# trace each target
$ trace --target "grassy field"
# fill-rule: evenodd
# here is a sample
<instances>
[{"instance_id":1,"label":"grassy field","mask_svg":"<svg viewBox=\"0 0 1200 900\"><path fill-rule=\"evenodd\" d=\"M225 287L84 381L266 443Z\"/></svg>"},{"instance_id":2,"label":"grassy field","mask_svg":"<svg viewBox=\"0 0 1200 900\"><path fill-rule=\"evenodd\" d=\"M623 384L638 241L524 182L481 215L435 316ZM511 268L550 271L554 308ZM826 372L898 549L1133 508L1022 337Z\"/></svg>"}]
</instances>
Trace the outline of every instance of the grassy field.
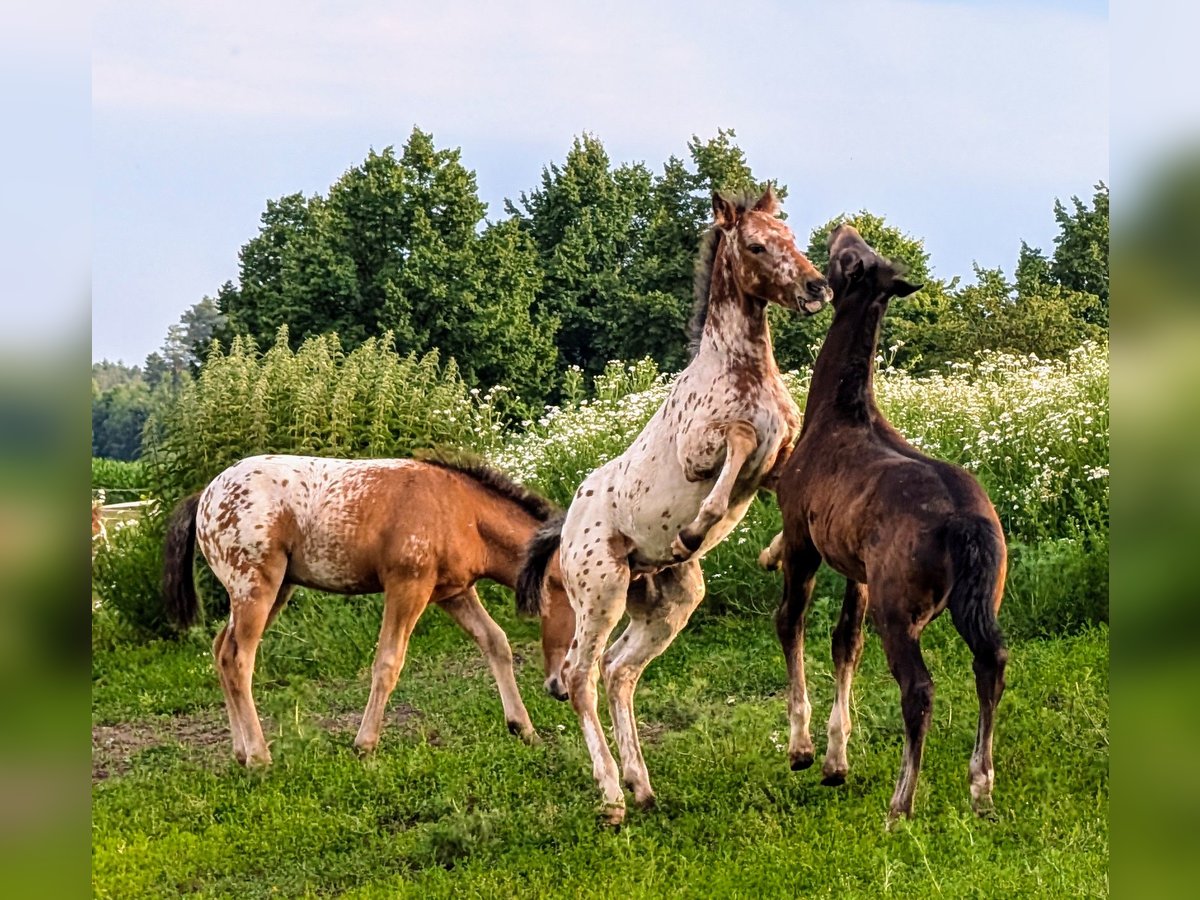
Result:
<instances>
[{"instance_id":1,"label":"grassy field","mask_svg":"<svg viewBox=\"0 0 1200 900\"><path fill-rule=\"evenodd\" d=\"M627 896L1104 896L1108 887L1108 631L1103 625L1053 639L1015 642L996 732L996 820L978 820L969 810L966 771L977 714L968 653L946 619L934 623L923 642L938 691L914 820L883 828L902 743L898 692L872 635L856 682L850 779L839 789L819 785L819 767L793 774L786 765L785 669L767 617L700 615L647 673L638 696L638 717L659 807L631 815L616 834L599 826L589 762L572 709L542 693L536 625L513 617L510 594L494 590L488 604L513 641L522 691L543 742L530 748L507 734L493 682L478 652L441 612L430 609L416 630L377 755L360 760L351 744L364 703L380 607L378 597L347 601L302 592L266 636L255 690L276 763L265 773L243 771L232 762L220 694L204 634L178 642L137 644L119 639L103 609L96 615L93 639L93 887L99 897L198 896ZM807 656L819 752L832 694L828 637L834 603L826 589L815 605Z\"/></svg>"},{"instance_id":2,"label":"grassy field","mask_svg":"<svg viewBox=\"0 0 1200 900\"><path fill-rule=\"evenodd\" d=\"M430 610L417 628L377 755L360 760L351 745L365 701L380 612L379 597L345 600L301 591L267 636L258 664L257 697L276 762L268 772L248 772L235 765L206 633L165 642L160 590L163 519L112 531L93 563L93 876L97 896L418 896L1070 897L1108 895L1108 658L1108 426L1108 348L1091 343L1055 363L995 353L921 378L885 369L877 384L885 411L916 445L975 471L994 498L1012 550L1002 623L1012 638L1008 682L996 729L996 818L981 821L970 813L966 773L978 714L969 655L947 619L933 623L922 644L938 690L914 821L883 828L903 744L898 690L872 637L855 688L850 780L840 788L821 787L819 767L793 774L786 764L785 668L769 616L781 587L754 560L781 525L774 502L755 502L743 523L704 562L711 597L674 646L649 667L637 697L642 740L660 806L647 814L633 810L616 834L597 824L598 795L574 712L543 694L536 624L515 619L506 591L486 591L489 606L514 643L522 692L543 742L530 748L508 735L490 673L473 645L438 611ZM427 361L400 360L367 348L340 358L320 340L295 354L285 348L216 359L165 421L155 480L167 502L194 489L236 458L261 450L387 455L442 441L473 446L515 476L565 502L585 474L626 447L669 388L651 364L612 365L588 401L552 409L513 433L499 431L494 407ZM807 656L818 752L831 700L829 634L843 588L826 573L819 578ZM223 592L208 594L213 620L226 614ZM802 403L808 382L796 373L788 381Z\"/></svg>"}]
</instances>

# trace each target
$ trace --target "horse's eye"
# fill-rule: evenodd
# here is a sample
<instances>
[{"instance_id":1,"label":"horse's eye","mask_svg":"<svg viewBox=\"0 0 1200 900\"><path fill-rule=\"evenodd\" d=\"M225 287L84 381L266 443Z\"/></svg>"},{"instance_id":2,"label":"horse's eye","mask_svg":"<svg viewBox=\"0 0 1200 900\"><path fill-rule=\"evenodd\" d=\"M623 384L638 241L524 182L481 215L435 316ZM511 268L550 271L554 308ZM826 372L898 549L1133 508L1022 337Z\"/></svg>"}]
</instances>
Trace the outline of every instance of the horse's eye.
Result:
<instances>
[{"instance_id":1,"label":"horse's eye","mask_svg":"<svg viewBox=\"0 0 1200 900\"><path fill-rule=\"evenodd\" d=\"M749 251L754 254L760 254L764 252L766 248L760 244L752 244L747 247Z\"/></svg>"}]
</instances>

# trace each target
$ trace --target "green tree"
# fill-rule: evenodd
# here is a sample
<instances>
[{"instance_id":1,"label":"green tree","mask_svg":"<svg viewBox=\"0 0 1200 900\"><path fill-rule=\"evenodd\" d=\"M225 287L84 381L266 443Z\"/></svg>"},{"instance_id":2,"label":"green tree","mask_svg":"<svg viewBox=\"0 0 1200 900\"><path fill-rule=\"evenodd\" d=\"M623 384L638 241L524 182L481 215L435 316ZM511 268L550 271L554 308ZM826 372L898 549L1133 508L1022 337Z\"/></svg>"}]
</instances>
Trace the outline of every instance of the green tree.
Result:
<instances>
[{"instance_id":1,"label":"green tree","mask_svg":"<svg viewBox=\"0 0 1200 900\"><path fill-rule=\"evenodd\" d=\"M562 370L576 365L589 375L600 374L609 360L651 357L666 371L681 368L687 360L686 326L693 303L693 272L701 236L710 222L712 190L763 189L766 183L756 182L732 130L723 130L705 142L694 135L688 145L691 168L679 157L671 156L656 177L641 163L614 166L598 137L586 134L576 139L562 164L552 163L543 170L540 186L506 205L509 213L533 237L546 275L539 296L539 307L562 322L558 340Z\"/></svg>"},{"instance_id":2,"label":"green tree","mask_svg":"<svg viewBox=\"0 0 1200 900\"><path fill-rule=\"evenodd\" d=\"M923 241L886 222L883 217L861 210L853 215L843 214L812 230L806 253L811 262L823 272L828 268L828 236L835 227L844 222L851 224L879 254L905 267L908 279L923 286L921 290L893 304L884 322L880 348L893 365L912 368L936 362L942 353L932 329L946 305L947 284L935 276ZM802 368L811 364L815 347L821 343L829 326L828 312L806 318L786 310L772 308L771 313L776 355L782 368Z\"/></svg>"},{"instance_id":3,"label":"green tree","mask_svg":"<svg viewBox=\"0 0 1200 900\"><path fill-rule=\"evenodd\" d=\"M1054 214L1060 231L1055 240L1055 251L1050 271L1057 283L1068 290L1094 295L1100 298L1104 319L1094 323L1106 327L1109 292L1109 193L1107 185L1100 181L1096 186L1090 206L1073 196L1071 210L1059 201L1055 201Z\"/></svg>"},{"instance_id":4,"label":"green tree","mask_svg":"<svg viewBox=\"0 0 1200 900\"><path fill-rule=\"evenodd\" d=\"M93 393L92 412L92 456L124 460L138 459L141 453L143 430L149 417L156 406L156 399L147 384L140 378L116 384L104 391Z\"/></svg>"},{"instance_id":5,"label":"green tree","mask_svg":"<svg viewBox=\"0 0 1200 900\"><path fill-rule=\"evenodd\" d=\"M546 373L553 364L553 315L534 315L530 307L540 279L532 246L503 231L480 230L486 206L478 198L475 174L463 166L458 149L437 149L430 135L415 128L398 156L390 146L347 171L324 196L291 195L268 203L259 233L241 249L240 286L225 285L216 300L234 331L268 343L280 326L286 325L293 348L316 334L337 333L348 348L388 330L401 354L439 349L443 356L454 358L465 378L476 384L503 384L514 389L512 396L528 403L544 398Z\"/></svg>"},{"instance_id":6,"label":"green tree","mask_svg":"<svg viewBox=\"0 0 1200 900\"><path fill-rule=\"evenodd\" d=\"M1048 358L1064 358L1068 352L1086 341L1103 338L1103 330L1084 316L1095 301L1094 295L1073 291L1050 280L1028 280L1030 271L1036 268L1036 258L1026 255L1026 280L1008 281L1001 270L976 267L974 283L965 286L953 293L942 316L932 331L942 348L940 355L947 360L969 358L978 350L1000 350Z\"/></svg>"}]
</instances>

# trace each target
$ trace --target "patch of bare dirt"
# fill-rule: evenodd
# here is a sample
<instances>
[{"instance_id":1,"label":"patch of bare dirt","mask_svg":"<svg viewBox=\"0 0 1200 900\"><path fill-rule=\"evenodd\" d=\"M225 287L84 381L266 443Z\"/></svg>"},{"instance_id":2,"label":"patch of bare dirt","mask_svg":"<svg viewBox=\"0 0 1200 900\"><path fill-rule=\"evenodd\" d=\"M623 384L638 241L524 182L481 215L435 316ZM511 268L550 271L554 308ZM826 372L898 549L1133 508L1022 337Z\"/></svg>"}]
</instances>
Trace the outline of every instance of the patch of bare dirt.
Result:
<instances>
[{"instance_id":1,"label":"patch of bare dirt","mask_svg":"<svg viewBox=\"0 0 1200 900\"><path fill-rule=\"evenodd\" d=\"M316 723L324 730L334 734L346 732L356 733L362 721L362 710L345 710L316 718ZM402 726L422 716L421 710L401 701L393 701L389 703L387 714L384 719L383 729L398 725Z\"/></svg>"},{"instance_id":2,"label":"patch of bare dirt","mask_svg":"<svg viewBox=\"0 0 1200 900\"><path fill-rule=\"evenodd\" d=\"M670 730L664 723L658 722L640 722L638 725L638 734L641 742L650 744L654 744L659 742L664 734Z\"/></svg>"},{"instance_id":3,"label":"patch of bare dirt","mask_svg":"<svg viewBox=\"0 0 1200 900\"><path fill-rule=\"evenodd\" d=\"M92 726L92 783L125 774L130 770L134 758L149 749L164 746L182 746L189 751L188 755L202 759L211 758L229 746L229 734L227 720L222 713L205 712L185 716Z\"/></svg>"},{"instance_id":4,"label":"patch of bare dirt","mask_svg":"<svg viewBox=\"0 0 1200 900\"><path fill-rule=\"evenodd\" d=\"M227 717L222 709L194 714L126 722L113 725L95 725L92 729L92 784L127 774L131 769L135 758L146 751L161 747L181 748L183 756L190 761L206 765L232 759L232 746ZM345 710L313 718L312 723L330 734L355 734L361 722L362 710ZM395 701L390 704L384 723L384 730L409 725L422 717L421 711L407 703ZM269 737L274 731L273 722L267 717L262 717L263 730ZM434 731L427 739L436 746L441 742Z\"/></svg>"}]
</instances>

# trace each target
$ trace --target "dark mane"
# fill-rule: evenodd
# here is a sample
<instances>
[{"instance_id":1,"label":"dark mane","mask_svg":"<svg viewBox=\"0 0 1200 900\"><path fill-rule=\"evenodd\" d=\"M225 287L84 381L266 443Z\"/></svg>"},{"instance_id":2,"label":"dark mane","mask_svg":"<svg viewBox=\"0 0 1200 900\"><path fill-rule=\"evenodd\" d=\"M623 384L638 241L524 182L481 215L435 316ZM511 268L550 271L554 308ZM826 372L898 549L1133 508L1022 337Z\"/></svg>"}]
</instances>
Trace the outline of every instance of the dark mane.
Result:
<instances>
[{"instance_id":1,"label":"dark mane","mask_svg":"<svg viewBox=\"0 0 1200 900\"><path fill-rule=\"evenodd\" d=\"M713 270L720 243L721 231L713 225L701 237L699 253L695 264L693 285L694 303L692 314L688 327L689 343L689 358L694 358L699 350L708 313ZM760 192L748 190L721 193L742 212L756 204Z\"/></svg>"},{"instance_id":2,"label":"dark mane","mask_svg":"<svg viewBox=\"0 0 1200 900\"><path fill-rule=\"evenodd\" d=\"M712 275L720 243L721 231L713 225L702 235L699 254L695 263L693 287L694 295L694 305L688 327L689 343L689 358L694 358L699 350L708 313Z\"/></svg>"},{"instance_id":3,"label":"dark mane","mask_svg":"<svg viewBox=\"0 0 1200 900\"><path fill-rule=\"evenodd\" d=\"M439 451L418 452L413 457L424 463L465 475L489 490L515 503L541 523L561 511L556 504L518 483L508 476L472 454L460 451Z\"/></svg>"}]
</instances>

